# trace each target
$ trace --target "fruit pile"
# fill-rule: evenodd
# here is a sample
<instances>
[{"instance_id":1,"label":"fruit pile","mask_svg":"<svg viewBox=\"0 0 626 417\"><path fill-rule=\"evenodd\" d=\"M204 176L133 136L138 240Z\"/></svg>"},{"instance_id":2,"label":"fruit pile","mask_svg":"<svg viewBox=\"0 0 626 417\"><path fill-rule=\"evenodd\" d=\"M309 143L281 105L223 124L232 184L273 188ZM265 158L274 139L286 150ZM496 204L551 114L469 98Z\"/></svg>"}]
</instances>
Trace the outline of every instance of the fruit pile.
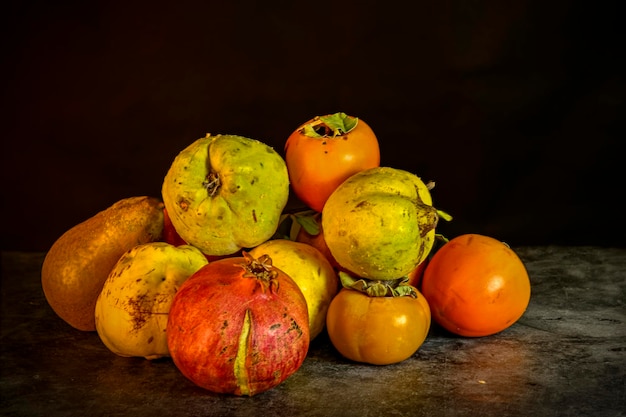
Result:
<instances>
[{"instance_id":1,"label":"fruit pile","mask_svg":"<svg viewBox=\"0 0 626 417\"><path fill-rule=\"evenodd\" d=\"M174 159L163 181L161 197L139 196L123 199L62 234L47 252L40 275L45 298L59 317L78 330L96 331L105 346L117 355L150 359L169 357L184 376L211 392L251 396L273 388L301 368L311 342L325 329L336 351L348 360L375 365L393 364L410 358L427 339L432 321L453 334L469 337L489 336L508 328L522 316L530 300L530 282L526 269L513 250L495 238L476 234L461 235L448 240L436 231L440 220L451 220L450 216L434 207L431 192L435 185L408 171L380 165L379 143L373 131L364 121L341 112L313 118L295 129L286 141L283 155L261 141L234 135L206 135L187 146ZM290 194L302 203L300 208L286 210Z\"/></svg>"}]
</instances>

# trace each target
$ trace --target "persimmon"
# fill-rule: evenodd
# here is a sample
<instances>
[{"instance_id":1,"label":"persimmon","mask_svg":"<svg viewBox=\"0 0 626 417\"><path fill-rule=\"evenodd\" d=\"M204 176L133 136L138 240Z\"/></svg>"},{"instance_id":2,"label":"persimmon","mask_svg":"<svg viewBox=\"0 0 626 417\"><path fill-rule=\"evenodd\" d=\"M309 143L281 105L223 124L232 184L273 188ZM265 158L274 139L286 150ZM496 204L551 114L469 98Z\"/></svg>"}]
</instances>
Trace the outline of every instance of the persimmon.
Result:
<instances>
[{"instance_id":1,"label":"persimmon","mask_svg":"<svg viewBox=\"0 0 626 417\"><path fill-rule=\"evenodd\" d=\"M291 133L285 144L285 161L288 169L290 184L297 197L313 210L321 212L328 197L342 182L352 175L362 170L379 166L380 162L380 151L377 137L369 125L361 119L341 113L317 116L301 125Z\"/></svg>"},{"instance_id":2,"label":"persimmon","mask_svg":"<svg viewBox=\"0 0 626 417\"><path fill-rule=\"evenodd\" d=\"M434 321L448 331L461 336L474 337L488 336L502 331L514 324L524 313L530 301L531 287L528 273L521 259L508 245L492 237L476 234L464 234L451 239L438 250L429 261L425 269L421 284L421 292L428 301Z\"/></svg>"},{"instance_id":3,"label":"persimmon","mask_svg":"<svg viewBox=\"0 0 626 417\"><path fill-rule=\"evenodd\" d=\"M431 322L431 314L427 299L414 287L405 283L403 277L397 280L382 282L352 277L345 273L339 272L343 287L330 303L326 317L327 331L332 344L341 355L352 361L376 365L387 365L404 361L413 355L421 346L427 337Z\"/></svg>"}]
</instances>

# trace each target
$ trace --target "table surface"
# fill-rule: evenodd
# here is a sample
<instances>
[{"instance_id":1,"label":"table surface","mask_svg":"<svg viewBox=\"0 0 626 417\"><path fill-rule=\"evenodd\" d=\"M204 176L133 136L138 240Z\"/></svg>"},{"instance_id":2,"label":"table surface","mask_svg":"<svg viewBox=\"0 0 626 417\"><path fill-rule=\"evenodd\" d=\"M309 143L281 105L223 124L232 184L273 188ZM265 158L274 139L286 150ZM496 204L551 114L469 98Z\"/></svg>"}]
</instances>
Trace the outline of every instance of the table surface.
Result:
<instances>
[{"instance_id":1,"label":"table surface","mask_svg":"<svg viewBox=\"0 0 626 417\"><path fill-rule=\"evenodd\" d=\"M301 368L279 386L253 397L240 397L215 394L199 388L182 376L169 358L150 361L140 358L123 358L112 353L104 346L95 332L82 332L72 328L55 315L45 300L40 283L40 269L45 253L2 252L0 338L0 416L142 416L147 415L204 416L248 416L260 414L275 416L592 416L624 416L626 408L626 248L572 247L514 247L528 269L532 285L531 301L523 317L507 330L492 336L480 338L463 338L447 334L435 325L424 343L412 357L398 364L383 366L357 364L344 359L334 350L325 332L315 339Z\"/></svg>"}]
</instances>

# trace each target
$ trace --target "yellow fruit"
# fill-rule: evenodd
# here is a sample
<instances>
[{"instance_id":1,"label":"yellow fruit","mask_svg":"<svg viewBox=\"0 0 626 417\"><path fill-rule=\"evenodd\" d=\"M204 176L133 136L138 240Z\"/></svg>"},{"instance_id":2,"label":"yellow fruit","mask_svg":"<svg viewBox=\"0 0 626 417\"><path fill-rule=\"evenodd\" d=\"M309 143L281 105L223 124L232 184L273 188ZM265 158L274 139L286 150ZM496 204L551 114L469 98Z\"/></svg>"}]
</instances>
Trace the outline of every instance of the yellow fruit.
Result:
<instances>
[{"instance_id":1,"label":"yellow fruit","mask_svg":"<svg viewBox=\"0 0 626 417\"><path fill-rule=\"evenodd\" d=\"M173 226L184 241L202 250L205 254L215 256L231 255L243 248L253 247L271 238L276 231L289 194L289 178L285 162L278 152L266 144L257 140L233 135L207 135L192 143L178 154L169 168L162 185L162 197Z\"/></svg>"},{"instance_id":2,"label":"yellow fruit","mask_svg":"<svg viewBox=\"0 0 626 417\"><path fill-rule=\"evenodd\" d=\"M338 187L328 199L322 213L322 227L326 243L331 253L339 265L360 277L377 280L387 280L396 279L406 275L425 259L432 248L435 238L435 230L438 220L438 212L432 205L432 199L428 188L419 177L407 171L388 167L378 167L359 172L349 178Z\"/></svg>"},{"instance_id":3,"label":"yellow fruit","mask_svg":"<svg viewBox=\"0 0 626 417\"><path fill-rule=\"evenodd\" d=\"M121 257L110 273L97 300L95 312L96 329L103 343L114 353L127 357L133 356L153 359L169 356L166 331L168 316L173 298L181 284L194 273L208 263L206 256L198 249L188 245L174 246L164 242L153 242L134 247Z\"/></svg>"},{"instance_id":4,"label":"yellow fruit","mask_svg":"<svg viewBox=\"0 0 626 417\"><path fill-rule=\"evenodd\" d=\"M155 241L161 239L163 228L163 202L153 197L141 196L123 199L67 231L55 241L46 255L41 272L42 287L46 298L51 307L62 319L75 328L84 331L96 331L94 313L96 301L102 289L105 280L115 264L126 251L139 244Z\"/></svg>"},{"instance_id":5,"label":"yellow fruit","mask_svg":"<svg viewBox=\"0 0 626 417\"><path fill-rule=\"evenodd\" d=\"M337 293L339 289L339 281L335 270L323 254L317 249L307 244L286 239L277 239L267 241L249 251L255 259L265 254L269 255L272 260L272 265L286 273L296 282L306 299L309 315L309 323L310 341L321 333L325 326L327 310L331 300Z\"/></svg>"}]
</instances>

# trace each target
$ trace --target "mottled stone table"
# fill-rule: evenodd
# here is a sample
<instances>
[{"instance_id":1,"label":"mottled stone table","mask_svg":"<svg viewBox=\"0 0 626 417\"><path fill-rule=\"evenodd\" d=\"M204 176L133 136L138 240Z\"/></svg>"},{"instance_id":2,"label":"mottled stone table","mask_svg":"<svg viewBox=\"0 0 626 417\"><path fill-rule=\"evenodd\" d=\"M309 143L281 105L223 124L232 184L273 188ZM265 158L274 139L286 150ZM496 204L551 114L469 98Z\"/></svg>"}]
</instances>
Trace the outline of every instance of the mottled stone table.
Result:
<instances>
[{"instance_id":1,"label":"mottled stone table","mask_svg":"<svg viewBox=\"0 0 626 417\"><path fill-rule=\"evenodd\" d=\"M117 357L103 345L95 332L82 332L73 329L55 315L46 302L41 289L39 273L44 254L2 252L0 342L0 415L5 416L247 416L500 416L624 416L626 408L626 248L570 247L547 247L514 248L526 264L532 283L532 298L527 312L515 325L497 335L476 339L455 337L434 326L425 342L415 355L401 363L382 367L351 363L337 354L324 333L315 340L302 367L278 387L253 397L238 397L213 394L197 387L183 377L168 358L155 361Z\"/></svg>"}]
</instances>

